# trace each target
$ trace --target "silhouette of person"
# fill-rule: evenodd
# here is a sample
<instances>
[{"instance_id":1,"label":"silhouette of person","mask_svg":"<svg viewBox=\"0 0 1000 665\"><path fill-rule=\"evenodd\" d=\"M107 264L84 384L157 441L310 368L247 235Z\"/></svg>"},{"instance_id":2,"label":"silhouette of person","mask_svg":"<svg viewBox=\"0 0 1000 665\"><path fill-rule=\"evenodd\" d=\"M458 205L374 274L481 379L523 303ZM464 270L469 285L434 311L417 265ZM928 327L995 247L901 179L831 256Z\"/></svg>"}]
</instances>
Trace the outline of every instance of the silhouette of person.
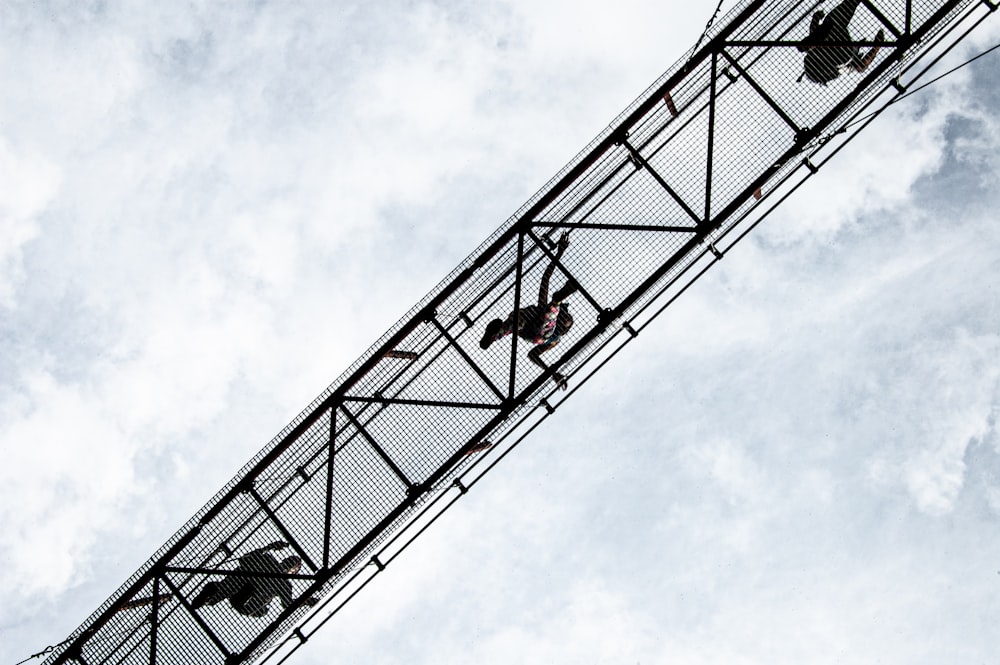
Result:
<instances>
[{"instance_id":1,"label":"silhouette of person","mask_svg":"<svg viewBox=\"0 0 1000 665\"><path fill-rule=\"evenodd\" d=\"M809 35L799 43L798 50L806 53L804 63L804 76L814 83L826 85L840 75L842 67L848 66L858 72L864 71L874 59L880 47L879 45L872 46L863 56L859 47L842 43L855 41L850 34L849 25L860 3L860 0L843 0L827 15L821 10L814 13L810 26ZM884 31L879 30L874 40L879 43L884 42Z\"/></svg>"},{"instance_id":2,"label":"silhouette of person","mask_svg":"<svg viewBox=\"0 0 1000 665\"><path fill-rule=\"evenodd\" d=\"M513 311L505 320L495 319L487 324L479 346L485 350L494 342L513 333L535 345L528 353L528 359L545 371L548 367L540 357L540 354L554 347L573 325L573 318L569 311L569 304L565 299L577 291L578 285L571 279L553 294L550 301L548 295L549 281L557 263L570 243L568 233L563 233L558 242L554 258L546 268L542 276L537 303ZM561 389L567 389L567 380L562 374L555 372L552 378Z\"/></svg>"},{"instance_id":3,"label":"silhouette of person","mask_svg":"<svg viewBox=\"0 0 1000 665\"><path fill-rule=\"evenodd\" d=\"M197 609L207 605L214 605L227 599L235 611L248 616L263 617L269 613L271 599L277 596L283 608L289 607L292 603L292 586L290 581L279 577L255 576L254 573L282 574L296 574L301 566L301 559L296 556L291 556L279 561L268 551L287 548L289 544L279 541L250 552L240 557L238 565L233 574L227 575L224 580L207 582L192 602L192 608ZM308 598L305 602L310 605L315 604L316 599Z\"/></svg>"}]
</instances>

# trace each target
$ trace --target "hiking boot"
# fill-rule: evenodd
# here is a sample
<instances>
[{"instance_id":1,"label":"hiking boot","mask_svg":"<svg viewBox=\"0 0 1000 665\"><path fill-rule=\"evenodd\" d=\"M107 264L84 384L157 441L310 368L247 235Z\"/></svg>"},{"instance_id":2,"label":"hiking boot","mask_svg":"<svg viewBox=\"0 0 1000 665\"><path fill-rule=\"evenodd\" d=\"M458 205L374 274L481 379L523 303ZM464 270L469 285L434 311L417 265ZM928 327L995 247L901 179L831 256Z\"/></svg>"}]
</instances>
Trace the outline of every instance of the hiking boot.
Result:
<instances>
[{"instance_id":1,"label":"hiking boot","mask_svg":"<svg viewBox=\"0 0 1000 665\"><path fill-rule=\"evenodd\" d=\"M503 323L500 319L495 319L487 323L482 339L481 337L480 345L482 349L487 349L495 340L502 327Z\"/></svg>"}]
</instances>

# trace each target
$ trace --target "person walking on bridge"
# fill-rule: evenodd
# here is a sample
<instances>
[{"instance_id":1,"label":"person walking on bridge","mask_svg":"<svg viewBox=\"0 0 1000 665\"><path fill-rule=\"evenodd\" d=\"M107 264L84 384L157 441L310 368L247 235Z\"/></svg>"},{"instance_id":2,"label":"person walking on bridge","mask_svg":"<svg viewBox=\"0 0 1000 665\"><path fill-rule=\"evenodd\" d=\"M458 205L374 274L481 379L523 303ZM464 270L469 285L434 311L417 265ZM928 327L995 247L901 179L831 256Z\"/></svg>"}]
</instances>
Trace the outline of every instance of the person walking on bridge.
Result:
<instances>
[{"instance_id":1,"label":"person walking on bridge","mask_svg":"<svg viewBox=\"0 0 1000 665\"><path fill-rule=\"evenodd\" d=\"M480 343L481 348L486 349L494 342L513 333L535 345L527 355L532 362L544 370L549 368L539 355L554 347L573 325L573 318L569 311L569 303L565 300L578 289L577 283L571 278L549 298L549 282L557 263L569 245L569 233L563 233L559 238L554 257L542 274L537 303L512 311L506 320L494 319L487 324ZM556 371L551 378L564 391L567 387L567 379Z\"/></svg>"},{"instance_id":2,"label":"person walking on bridge","mask_svg":"<svg viewBox=\"0 0 1000 665\"><path fill-rule=\"evenodd\" d=\"M839 76L843 67L847 66L858 72L864 71L873 61L884 39L884 31L879 30L874 40L877 44L873 46L863 56L860 48L847 43L855 41L850 34L849 25L852 20L861 0L843 0L826 15L822 10L815 12L812 18L808 36L799 43L798 50L806 53L804 64L804 76L814 83L825 85Z\"/></svg>"},{"instance_id":3,"label":"person walking on bridge","mask_svg":"<svg viewBox=\"0 0 1000 665\"><path fill-rule=\"evenodd\" d=\"M287 543L279 541L242 555L236 569L219 582L207 582L192 602L192 608L198 609L206 605L214 605L227 599L235 611L248 616L263 617L269 614L271 599L277 596L283 609L289 607L293 603L291 582L279 576L297 574L301 566L301 559L297 556L290 556L279 561L269 551L290 547ZM312 597L304 601L311 606L316 602Z\"/></svg>"}]
</instances>

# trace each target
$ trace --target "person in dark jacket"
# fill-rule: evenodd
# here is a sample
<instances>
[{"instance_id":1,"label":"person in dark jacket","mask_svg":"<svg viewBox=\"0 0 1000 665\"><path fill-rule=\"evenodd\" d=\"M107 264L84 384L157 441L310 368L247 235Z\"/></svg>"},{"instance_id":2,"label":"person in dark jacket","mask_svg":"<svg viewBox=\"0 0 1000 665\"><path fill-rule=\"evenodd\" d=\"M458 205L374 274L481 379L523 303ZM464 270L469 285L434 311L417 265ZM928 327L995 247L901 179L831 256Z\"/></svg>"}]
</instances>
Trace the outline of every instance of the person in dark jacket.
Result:
<instances>
[{"instance_id":1,"label":"person in dark jacket","mask_svg":"<svg viewBox=\"0 0 1000 665\"><path fill-rule=\"evenodd\" d=\"M843 0L826 15L821 10L814 13L812 18L808 37L801 41L797 48L806 54L804 64L804 76L814 83L825 85L839 76L842 67L848 66L858 72L864 71L874 59L879 49L878 45L872 47L863 56L859 47L845 44L854 41L849 31L849 25L860 3L860 0ZM880 43L884 41L884 32L880 30L873 41Z\"/></svg>"},{"instance_id":2,"label":"person in dark jacket","mask_svg":"<svg viewBox=\"0 0 1000 665\"><path fill-rule=\"evenodd\" d=\"M565 300L579 288L576 282L570 279L549 298L548 292L550 279L558 261L569 245L569 235L563 232L558 242L554 258L543 272L536 305L530 305L513 311L505 320L495 319L487 324L479 346L485 350L494 342L513 333L535 345L527 354L529 359L544 370L549 368L540 358L540 354L554 347L573 325L573 318L569 311L569 303ZM562 374L555 372L552 378L561 389L567 389L567 380Z\"/></svg>"},{"instance_id":3,"label":"person in dark jacket","mask_svg":"<svg viewBox=\"0 0 1000 665\"><path fill-rule=\"evenodd\" d=\"M294 555L278 561L269 551L287 548L289 544L279 541L241 556L237 568L223 580L207 582L192 602L193 609L216 604L227 599L235 611L248 616L263 617L269 613L271 601L274 597L278 598L283 609L292 605L292 586L290 580L268 576L255 576L254 573L281 574L291 575L297 573L301 566L301 559ZM310 605L315 603L315 599L310 598L305 601Z\"/></svg>"}]
</instances>

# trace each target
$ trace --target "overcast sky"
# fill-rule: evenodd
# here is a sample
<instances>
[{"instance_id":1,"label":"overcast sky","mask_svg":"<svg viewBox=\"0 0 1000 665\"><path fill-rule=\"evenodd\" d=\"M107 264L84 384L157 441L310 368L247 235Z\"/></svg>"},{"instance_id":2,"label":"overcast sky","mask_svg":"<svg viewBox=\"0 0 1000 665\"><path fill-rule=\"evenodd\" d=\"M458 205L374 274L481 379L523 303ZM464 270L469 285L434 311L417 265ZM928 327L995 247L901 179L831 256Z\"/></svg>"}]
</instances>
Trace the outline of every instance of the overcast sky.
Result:
<instances>
[{"instance_id":1,"label":"overcast sky","mask_svg":"<svg viewBox=\"0 0 1000 665\"><path fill-rule=\"evenodd\" d=\"M561 1L249 3L59 2L0 3L0 540L0 665L12 664L64 638L269 439L697 39L716 2ZM750 663L995 663L1000 649L1000 323L998 55L992 55L890 111L715 268L429 531L295 657L293 663ZM992 18L951 62L997 43L1000 25Z\"/></svg>"}]
</instances>

